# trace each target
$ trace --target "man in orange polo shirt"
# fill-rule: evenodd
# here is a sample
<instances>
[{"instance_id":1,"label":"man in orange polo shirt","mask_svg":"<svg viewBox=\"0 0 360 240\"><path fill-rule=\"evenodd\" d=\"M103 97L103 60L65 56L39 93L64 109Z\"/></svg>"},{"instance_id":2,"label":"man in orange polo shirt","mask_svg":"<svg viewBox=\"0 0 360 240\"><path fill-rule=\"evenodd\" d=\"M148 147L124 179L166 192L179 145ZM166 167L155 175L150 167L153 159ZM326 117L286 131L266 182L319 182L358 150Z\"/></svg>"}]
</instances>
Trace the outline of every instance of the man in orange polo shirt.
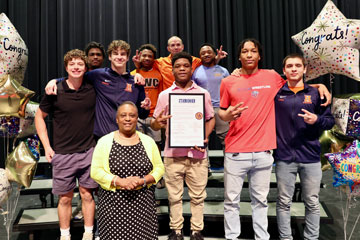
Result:
<instances>
[{"instance_id":1,"label":"man in orange polo shirt","mask_svg":"<svg viewBox=\"0 0 360 240\"><path fill-rule=\"evenodd\" d=\"M160 92L163 91L163 78L161 74L158 69L153 67L156 55L157 50L155 46L151 44L143 44L138 50L141 54L140 58L141 66L139 69L136 69L131 72L131 75L135 75L137 73L141 74L145 79L145 95L151 99L150 113L146 119L138 119L138 123L137 126L140 131L148 135L154 139L158 146L160 146L161 140L161 130L156 131L150 128L150 124L153 114Z\"/></svg>"},{"instance_id":2,"label":"man in orange polo shirt","mask_svg":"<svg viewBox=\"0 0 360 240\"><path fill-rule=\"evenodd\" d=\"M168 39L168 43L167 50L171 53L166 57L162 57L155 60L154 64L154 68L158 68L163 78L163 90L167 89L173 84L175 80L172 71L172 58L175 54L184 51L184 45L181 38L177 36L173 36ZM196 57L192 56L192 73L198 67L202 64L201 59ZM217 52L216 60L216 64L222 59L226 57L227 53L224 51L222 51L222 45ZM133 62L138 70L141 66L140 57L138 51L133 58Z\"/></svg>"}]
</instances>

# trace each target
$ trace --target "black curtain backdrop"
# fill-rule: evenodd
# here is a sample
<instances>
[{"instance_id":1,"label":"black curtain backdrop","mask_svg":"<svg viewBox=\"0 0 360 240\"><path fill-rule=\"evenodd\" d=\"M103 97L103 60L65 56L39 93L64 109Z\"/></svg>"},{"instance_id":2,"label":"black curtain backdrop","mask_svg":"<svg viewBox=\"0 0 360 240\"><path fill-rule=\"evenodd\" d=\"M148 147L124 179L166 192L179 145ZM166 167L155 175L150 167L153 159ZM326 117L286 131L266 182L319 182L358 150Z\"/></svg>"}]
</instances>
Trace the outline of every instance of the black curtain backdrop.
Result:
<instances>
[{"instance_id":1,"label":"black curtain backdrop","mask_svg":"<svg viewBox=\"0 0 360 240\"><path fill-rule=\"evenodd\" d=\"M27 45L29 53L28 65L23 85L37 93L31 100L39 102L44 92L44 88L48 80L65 75L63 64L63 56L68 50L76 48L83 49L88 42L93 41L101 42L106 48L113 39L122 39L130 43L133 56L136 48L145 43L153 43L158 49L158 57L169 55L166 49L168 38L174 35L182 37L186 51L197 57L200 45L205 42L209 42L218 47L222 44L230 56L219 63L230 71L239 66L236 56L238 43L244 38L253 37L258 39L264 46L264 55L263 68L274 68L277 72L282 73L281 61L287 54L300 51L290 38L309 26L315 19L325 4L327 0L0 0L0 12L4 12L13 24ZM344 76L335 75L332 94L353 93L359 92L360 83ZM333 0L335 4L348 19L360 19L360 0ZM329 74L313 81L325 83L329 88ZM0 152L0 167L4 167L5 149L1 147ZM5 147L4 138L0 138L0 145ZM131 70L135 67L130 60L129 66ZM108 60L105 65L109 65Z\"/></svg>"},{"instance_id":2,"label":"black curtain backdrop","mask_svg":"<svg viewBox=\"0 0 360 240\"><path fill-rule=\"evenodd\" d=\"M166 48L168 38L173 35L178 35L183 39L185 50L198 57L199 46L206 41L218 46L223 45L229 56L220 63L231 72L239 64L236 58L237 46L242 39L249 37L257 38L265 46L263 68L273 68L281 74L281 61L288 53L300 51L290 37L308 27L319 13L327 1L325 0L153 0L0 0L0 12L4 12L12 22L26 43L29 51L29 60L24 85L38 94L32 100L39 101L46 82L50 79L64 75L63 58L64 53L73 48L83 49L88 42L94 40L102 43L106 48L113 39L122 39L130 43L132 48L132 56L142 43L153 43L158 49L158 57L168 55ZM333 86L333 94L359 92L360 86L359 82L337 74ZM335 4L346 17L352 19L360 19L360 0L333 0ZM326 83L329 87L329 74L314 81ZM130 60L128 68L133 69L133 64Z\"/></svg>"}]
</instances>

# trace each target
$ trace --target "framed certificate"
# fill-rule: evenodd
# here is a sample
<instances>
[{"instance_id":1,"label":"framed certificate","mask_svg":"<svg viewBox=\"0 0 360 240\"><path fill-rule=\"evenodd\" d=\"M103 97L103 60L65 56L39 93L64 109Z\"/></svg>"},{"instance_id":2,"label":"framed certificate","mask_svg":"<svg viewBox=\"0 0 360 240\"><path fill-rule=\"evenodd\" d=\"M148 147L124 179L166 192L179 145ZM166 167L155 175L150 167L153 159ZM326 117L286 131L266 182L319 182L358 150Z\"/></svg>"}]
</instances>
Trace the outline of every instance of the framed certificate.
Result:
<instances>
[{"instance_id":1,"label":"framed certificate","mask_svg":"<svg viewBox=\"0 0 360 240\"><path fill-rule=\"evenodd\" d=\"M169 120L169 147L173 148L192 147L196 146L200 147L204 147L205 131L205 95L202 93L190 94L192 93L169 93L169 114L172 116Z\"/></svg>"}]
</instances>

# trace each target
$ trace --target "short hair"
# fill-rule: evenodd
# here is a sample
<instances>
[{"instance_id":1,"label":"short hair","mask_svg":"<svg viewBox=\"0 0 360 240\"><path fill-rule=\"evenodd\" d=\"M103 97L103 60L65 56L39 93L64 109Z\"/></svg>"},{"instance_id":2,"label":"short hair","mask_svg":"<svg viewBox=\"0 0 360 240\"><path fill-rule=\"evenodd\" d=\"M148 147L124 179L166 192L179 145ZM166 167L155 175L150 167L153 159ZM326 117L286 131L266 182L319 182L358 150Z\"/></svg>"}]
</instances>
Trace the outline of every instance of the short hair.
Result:
<instances>
[{"instance_id":1,"label":"short hair","mask_svg":"<svg viewBox=\"0 0 360 240\"><path fill-rule=\"evenodd\" d=\"M113 40L109 45L107 51L108 56L111 56L112 52L113 51L119 48L122 50L125 50L127 52L127 56L129 56L131 51L130 46L126 41L120 40Z\"/></svg>"},{"instance_id":2,"label":"short hair","mask_svg":"<svg viewBox=\"0 0 360 240\"><path fill-rule=\"evenodd\" d=\"M255 47L257 47L259 54L260 58L259 63L262 62L263 58L263 48L260 42L257 40L253 38L248 38L241 41L241 42L238 46L237 56L239 59L242 49L244 46L246 42L250 42L254 43Z\"/></svg>"},{"instance_id":3,"label":"short hair","mask_svg":"<svg viewBox=\"0 0 360 240\"><path fill-rule=\"evenodd\" d=\"M204 43L200 46L199 51L200 53L201 48L206 47L204 46L209 46L214 52L216 55L216 50L215 46L210 43Z\"/></svg>"},{"instance_id":4,"label":"short hair","mask_svg":"<svg viewBox=\"0 0 360 240\"><path fill-rule=\"evenodd\" d=\"M86 46L84 50L86 55L87 56L88 56L90 49L96 48L100 49L103 55L104 58L105 56L105 51L104 46L100 43L94 41L90 41L92 42L89 42Z\"/></svg>"},{"instance_id":5,"label":"short hair","mask_svg":"<svg viewBox=\"0 0 360 240\"><path fill-rule=\"evenodd\" d=\"M79 58L84 61L86 68L88 68L88 64L86 55L85 55L84 51L83 51L79 49L75 49L68 51L64 56L64 63L65 69L67 66L69 61L70 61L74 58Z\"/></svg>"},{"instance_id":6,"label":"short hair","mask_svg":"<svg viewBox=\"0 0 360 240\"><path fill-rule=\"evenodd\" d=\"M179 40L180 40L181 44L183 44L183 42L181 38L177 36L173 35L175 36L173 36L169 38L167 44L168 42L168 46L169 44L171 39L176 38Z\"/></svg>"},{"instance_id":7,"label":"short hair","mask_svg":"<svg viewBox=\"0 0 360 240\"><path fill-rule=\"evenodd\" d=\"M306 62L304 57L302 57L304 56L298 53L292 53L288 55L283 59L283 67L284 69L287 60L291 58L297 58L301 59L302 62L304 67L306 66Z\"/></svg>"},{"instance_id":8,"label":"short hair","mask_svg":"<svg viewBox=\"0 0 360 240\"><path fill-rule=\"evenodd\" d=\"M138 109L137 107L133 102L129 101L125 101L123 102L118 106L116 116L117 118L119 114L119 110L122 106L126 105L130 105L132 106L136 109L136 113L138 116Z\"/></svg>"},{"instance_id":9,"label":"short hair","mask_svg":"<svg viewBox=\"0 0 360 240\"><path fill-rule=\"evenodd\" d=\"M154 55L155 58L156 56L157 50L155 46L151 44L144 44L140 46L139 51L141 51L145 49L152 51Z\"/></svg>"},{"instance_id":10,"label":"short hair","mask_svg":"<svg viewBox=\"0 0 360 240\"><path fill-rule=\"evenodd\" d=\"M176 53L172 58L172 65L173 67L176 61L177 60L181 58L185 58L189 60L191 66L192 64L192 56L188 53L183 51L183 52Z\"/></svg>"}]
</instances>

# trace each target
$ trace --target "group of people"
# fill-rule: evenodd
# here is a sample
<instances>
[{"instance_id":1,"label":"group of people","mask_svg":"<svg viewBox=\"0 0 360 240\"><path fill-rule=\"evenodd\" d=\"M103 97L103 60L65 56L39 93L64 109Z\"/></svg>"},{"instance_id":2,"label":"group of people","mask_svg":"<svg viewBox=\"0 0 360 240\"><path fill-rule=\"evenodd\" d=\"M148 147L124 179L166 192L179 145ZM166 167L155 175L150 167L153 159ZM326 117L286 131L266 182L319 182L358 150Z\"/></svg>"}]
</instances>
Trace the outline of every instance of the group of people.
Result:
<instances>
[{"instance_id":1,"label":"group of people","mask_svg":"<svg viewBox=\"0 0 360 240\"><path fill-rule=\"evenodd\" d=\"M329 129L335 124L329 108L331 96L322 84L307 85L302 79L306 69L304 58L298 54L290 54L283 60L283 69L287 82L273 70L258 69L262 58L262 46L256 39L245 39L239 44L237 56L242 67L231 74L217 63L228 54L206 42L200 48L198 58L184 52L184 46L180 37L174 36L168 39L169 56L156 59L156 47L150 44L141 45L132 59L137 69L130 73L126 67L130 54L130 45L123 40L115 40L109 44L107 52L111 68L101 68L106 53L101 44L91 42L84 51L74 49L65 54L64 63L68 77L50 81L35 117L35 124L44 148L46 158L53 166L53 193L59 195L58 213L62 240L70 239L71 203L74 189L78 180L84 218L84 240L93 239L95 205L93 194L99 185L98 198L98 239L157 239L158 233L154 186L163 176L167 187L170 215L170 240L183 240L183 228L182 201L185 181L188 188L191 210L191 240L204 239L201 233L204 227L203 212L208 174L207 149L195 146L190 148L173 148L169 146L169 93L199 93L204 95L205 147L211 133L214 129L225 147L224 170L224 226L226 239L236 239L240 234L239 202L244 178L248 176L255 239L269 239L267 216L267 199L274 158L278 187L277 214L280 239L292 239L290 223L290 207L297 173L299 173L306 208L304 238L317 239L319 235L320 208L319 197L321 176L319 135L321 130ZM53 141L51 145L46 129L45 118L50 114L53 120ZM159 150L162 128L166 130L163 162ZM325 94L327 102L322 103Z\"/></svg>"}]
</instances>

